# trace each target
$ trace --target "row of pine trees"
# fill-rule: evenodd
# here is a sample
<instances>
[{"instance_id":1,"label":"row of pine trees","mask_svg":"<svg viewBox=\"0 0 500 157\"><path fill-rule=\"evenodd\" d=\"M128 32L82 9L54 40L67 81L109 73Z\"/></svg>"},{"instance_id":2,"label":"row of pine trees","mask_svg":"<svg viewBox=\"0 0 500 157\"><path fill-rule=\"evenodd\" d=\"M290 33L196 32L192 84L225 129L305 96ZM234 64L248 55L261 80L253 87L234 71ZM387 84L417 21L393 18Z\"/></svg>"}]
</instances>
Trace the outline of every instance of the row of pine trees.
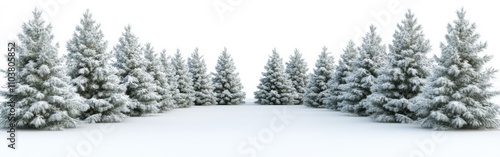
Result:
<instances>
[{"instance_id":1,"label":"row of pine trees","mask_svg":"<svg viewBox=\"0 0 500 157\"><path fill-rule=\"evenodd\" d=\"M189 59L185 61L178 49L172 57L168 56L164 50L157 54L149 42L143 45L139 43L138 37L133 34L130 26L126 26L118 44L114 46L111 52L107 51L107 43L98 23L92 18L92 14L87 10L76 29L72 37L66 44L68 54L64 57L58 57L57 44L53 44L52 26L41 19L41 11L35 9L33 19L23 24L19 39L20 43L16 44L16 86L14 94L2 93L7 99L16 100L14 119L9 119L9 114L1 114L0 123L4 126L8 126L12 123L18 128L32 128L48 130L58 130L75 127L82 122L92 123L101 122L120 122L128 116L139 116L198 105L228 105L244 103L245 94L233 60L225 48L217 60L216 71L212 76L208 74L205 61L196 48ZM7 113L11 110L4 101L1 113Z\"/></svg>"},{"instance_id":2,"label":"row of pine trees","mask_svg":"<svg viewBox=\"0 0 500 157\"><path fill-rule=\"evenodd\" d=\"M358 47L353 41L349 42L337 64L326 46L322 49L312 74L307 74L307 64L297 49L285 65L275 48L268 60L254 96L257 104L270 105L280 105L301 104L316 108L328 108L333 110L351 113L360 116L368 116L379 122L388 122L417 123L424 127L442 130L467 128L474 129L495 128L499 126L499 107L489 100L499 92L489 91L495 70L483 66L493 57L486 55L479 55L486 47L486 43L479 41L479 34L475 33L476 25L465 19L465 10L457 11L458 19L447 26L446 42L440 45L441 55L432 59L426 57L431 47L413 13L408 11L405 18L397 27L388 53L373 25ZM43 21L39 10L34 10L34 18L23 25L23 32L19 34L20 43L16 48L18 54L16 62L17 73L15 94L2 93L6 98L17 100L14 119L9 120L8 114L0 115L0 123L6 127L14 120L16 127L54 130L75 127L82 122L119 122L129 116L139 116L198 105L227 105L244 103L245 95L233 60L225 48L220 55L213 76L209 76L203 57L196 48L186 63L179 50L172 56L168 56L164 50L157 54L150 43L140 44L137 37L132 33L130 26L126 26L118 42L109 53L100 26L92 17L91 13L87 10L66 46L68 53L64 58L58 57L57 44L53 44L52 27ZM2 113L7 113L9 109L4 101Z\"/></svg>"},{"instance_id":3,"label":"row of pine trees","mask_svg":"<svg viewBox=\"0 0 500 157\"><path fill-rule=\"evenodd\" d=\"M427 55L431 48L429 40L425 38L422 28L411 11L407 12L403 21L397 27L387 54L385 46L381 44L382 40L376 32L376 28L372 25L369 31L362 39L361 46L356 46L354 42L350 41L344 50L336 66L332 55L325 46L319 56L312 74L306 75L307 71L306 64L297 50L291 57L285 68L278 53L274 49L268 61L255 94L256 103L266 105L302 104L310 107L319 108L325 108L354 114L358 116L368 116L378 122L389 122L416 123L423 127L440 130L459 129L478 129L497 128L500 124L499 113L499 106L489 101L492 97L498 95L498 92L489 90L492 86L491 80L496 70L484 67L487 62L491 60L492 56L479 54L486 49L486 43L478 41L480 36L476 32L476 25L465 19L465 12L463 8L457 12L458 19L447 25L446 42L440 44L441 52L440 57L428 58Z\"/></svg>"}]
</instances>

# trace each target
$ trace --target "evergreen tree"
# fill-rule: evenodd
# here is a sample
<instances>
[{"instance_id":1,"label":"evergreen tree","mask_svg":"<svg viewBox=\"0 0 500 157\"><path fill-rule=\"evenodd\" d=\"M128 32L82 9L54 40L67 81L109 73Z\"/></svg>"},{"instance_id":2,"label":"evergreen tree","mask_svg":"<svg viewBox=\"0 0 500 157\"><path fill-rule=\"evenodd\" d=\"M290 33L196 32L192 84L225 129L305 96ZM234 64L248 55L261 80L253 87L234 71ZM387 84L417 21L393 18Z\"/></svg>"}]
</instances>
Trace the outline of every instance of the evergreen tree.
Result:
<instances>
[{"instance_id":1,"label":"evergreen tree","mask_svg":"<svg viewBox=\"0 0 500 157\"><path fill-rule=\"evenodd\" d=\"M240 80L239 75L236 71L235 63L225 47L218 59L216 67L216 72L213 77L212 80L214 87L214 91L216 99L218 105L234 105L241 104L245 103L244 99L246 94L242 91L243 87Z\"/></svg>"},{"instance_id":2,"label":"evergreen tree","mask_svg":"<svg viewBox=\"0 0 500 157\"><path fill-rule=\"evenodd\" d=\"M258 91L254 92L255 98L258 100L254 103L265 105L283 105L296 104L296 93L292 83L289 79L289 76L285 72L282 58L279 55L276 51L276 49L273 49L272 55L271 55L265 67L266 72L262 72L263 76L260 80L260 84L257 87Z\"/></svg>"},{"instance_id":3,"label":"evergreen tree","mask_svg":"<svg viewBox=\"0 0 500 157\"><path fill-rule=\"evenodd\" d=\"M340 87L347 85L346 79L351 72L352 74L354 61L358 56L358 52L353 41L350 41L347 46L343 51L344 52L339 60L338 65L335 69L328 84L329 88L329 95L326 107L327 108L335 110L340 110L341 108L340 104L342 101L342 94L349 91Z\"/></svg>"},{"instance_id":4,"label":"evergreen tree","mask_svg":"<svg viewBox=\"0 0 500 157\"><path fill-rule=\"evenodd\" d=\"M162 64L161 58L158 58L158 57L150 43L146 43L144 49L143 48L144 54L146 67L146 71L153 77L157 88L155 91L161 96L161 98L158 102L160 106L160 111L168 111L173 109L176 108L175 102L173 99L172 93L169 91L171 90L168 82L168 78L165 72L164 68L165 68Z\"/></svg>"},{"instance_id":5,"label":"evergreen tree","mask_svg":"<svg viewBox=\"0 0 500 157\"><path fill-rule=\"evenodd\" d=\"M331 79L332 74L335 67L334 64L334 59L332 55L328 52L326 47L323 47L315 66L316 66L307 84L306 89L306 93L304 99L304 104L307 106L317 108L323 108L327 105L329 93L329 88L328 83Z\"/></svg>"},{"instance_id":6,"label":"evergreen tree","mask_svg":"<svg viewBox=\"0 0 500 157\"><path fill-rule=\"evenodd\" d=\"M176 77L177 89L179 91L175 96L174 94L174 98L179 108L185 108L190 107L194 105L195 97L195 93L193 87L193 83L186 63L181 54L179 50L178 49L171 61L174 72L174 76Z\"/></svg>"},{"instance_id":7,"label":"evergreen tree","mask_svg":"<svg viewBox=\"0 0 500 157\"><path fill-rule=\"evenodd\" d=\"M294 53L290 58L289 62L286 63L286 72L290 78L297 94L296 104L303 104L303 99L304 95L306 92L307 74L308 68L307 69L307 64L303 58L301 53L296 49L295 49Z\"/></svg>"},{"instance_id":8,"label":"evergreen tree","mask_svg":"<svg viewBox=\"0 0 500 157\"><path fill-rule=\"evenodd\" d=\"M194 91L195 93L195 99L194 104L197 105L212 105L216 104L215 97L215 93L214 95L212 83L208 74L207 75L207 70L205 61L202 57L198 52L198 48L196 48L189 59L188 60L189 71L192 77Z\"/></svg>"},{"instance_id":9,"label":"evergreen tree","mask_svg":"<svg viewBox=\"0 0 500 157\"><path fill-rule=\"evenodd\" d=\"M115 67L117 67L123 83L126 87L126 94L132 99L129 106L130 111L129 116L141 116L145 114L159 112L161 107L158 101L161 100L161 96L155 90L159 88L155 83L153 78L146 70L146 61L143 57L143 53L137 37L131 32L131 28L130 25L125 27L125 31L119 39L119 43L114 47L114 51L116 58Z\"/></svg>"},{"instance_id":10,"label":"evergreen tree","mask_svg":"<svg viewBox=\"0 0 500 157\"><path fill-rule=\"evenodd\" d=\"M476 31L476 25L465 19L465 12L463 8L457 12L458 19L452 24L448 24L447 28L446 43L441 43L441 56L437 59L438 64L433 71L428 82L424 88L422 93L416 98L416 104L410 104L409 109L415 112L420 119L418 122L422 127L440 130L455 129L478 129L495 128L500 125L500 120L498 119L499 111L498 105L492 103L489 99L499 93L487 90L492 87L491 81L496 70L490 68L483 69L484 65L493 57L488 55L480 56L479 53L484 51L487 47L486 43L478 41L480 36Z\"/></svg>"},{"instance_id":11,"label":"evergreen tree","mask_svg":"<svg viewBox=\"0 0 500 157\"><path fill-rule=\"evenodd\" d=\"M177 95L178 95L179 91L177 88L177 78L175 75L173 67L171 61L171 57L166 55L166 50L162 50L162 51L160 54L160 64L162 67L164 73L165 73L169 87L169 91L172 96L174 105L173 107L175 108L179 107L177 105L176 99L173 97Z\"/></svg>"},{"instance_id":12,"label":"evergreen tree","mask_svg":"<svg viewBox=\"0 0 500 157\"><path fill-rule=\"evenodd\" d=\"M67 42L68 57L67 64L68 69L73 84L77 89L77 93L87 100L86 101L90 108L82 114L82 118L89 122L120 122L126 115L123 113L128 112L128 107L129 98L124 94L125 90L124 86L120 85L120 79L117 74L117 69L110 64L111 55L106 53L107 43L104 39L104 35L100 29L100 24L96 23L92 18L92 14L87 10L76 29L71 40Z\"/></svg>"},{"instance_id":13,"label":"evergreen tree","mask_svg":"<svg viewBox=\"0 0 500 157\"><path fill-rule=\"evenodd\" d=\"M84 103L84 99L78 95L70 84L70 80L63 65L63 58L58 57L57 50L58 44L53 44L52 25L46 25L41 16L42 12L36 9L33 12L34 18L26 23L23 24L22 31L18 36L20 41L15 48L18 56L16 62L16 82L13 95L5 95L8 93L3 93L8 100L13 99L15 102L13 107L16 113L9 118L9 114L1 114L0 123L4 126L23 128L31 128L47 130L61 130L65 128L69 128L76 127L79 121L78 116L89 108L87 104ZM3 109L2 113L8 113L10 109L9 102L3 102Z\"/></svg>"},{"instance_id":14,"label":"evergreen tree","mask_svg":"<svg viewBox=\"0 0 500 157\"><path fill-rule=\"evenodd\" d=\"M414 14L409 11L406 14L406 19L400 24L398 24L397 29L393 36L393 44L389 46L390 54L388 57L388 63L379 71L379 75L371 89L372 94L363 102L372 119L381 122L402 122L406 123L411 122L414 117L407 107L411 102L410 100L417 96L421 91L429 72L430 60L426 58L426 54L430 51L431 47L428 40L425 39L421 26L414 17Z\"/></svg>"},{"instance_id":15,"label":"evergreen tree","mask_svg":"<svg viewBox=\"0 0 500 157\"><path fill-rule=\"evenodd\" d=\"M383 67L384 62L385 58L385 46L381 45L381 38L376 33L376 27L370 25L370 30L363 39L363 41L359 50L359 55L356 59L353 64L353 72L349 74L345 81L347 82L345 85L339 86L347 92L343 92L341 97L342 101L340 104L342 107L341 111L346 112L353 113L359 116L367 116L366 109L361 103L367 96L371 94L370 89L378 75L377 70Z\"/></svg>"}]
</instances>

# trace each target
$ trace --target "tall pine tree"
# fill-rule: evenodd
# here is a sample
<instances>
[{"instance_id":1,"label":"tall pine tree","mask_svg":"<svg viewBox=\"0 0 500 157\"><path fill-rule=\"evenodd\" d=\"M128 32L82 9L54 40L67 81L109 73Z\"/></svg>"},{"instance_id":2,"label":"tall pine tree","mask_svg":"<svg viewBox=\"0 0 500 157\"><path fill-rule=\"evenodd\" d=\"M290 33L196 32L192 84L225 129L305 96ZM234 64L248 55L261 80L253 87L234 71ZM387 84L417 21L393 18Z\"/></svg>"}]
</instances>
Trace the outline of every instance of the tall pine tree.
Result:
<instances>
[{"instance_id":1,"label":"tall pine tree","mask_svg":"<svg viewBox=\"0 0 500 157\"><path fill-rule=\"evenodd\" d=\"M216 100L213 90L212 81L211 83L210 77L207 73L207 70L205 61L202 56L198 53L198 49L197 47L188 59L188 61L189 71L192 77L194 91L195 93L195 99L194 104L197 105L215 105L216 103L215 98Z\"/></svg>"},{"instance_id":2,"label":"tall pine tree","mask_svg":"<svg viewBox=\"0 0 500 157\"><path fill-rule=\"evenodd\" d=\"M119 39L119 43L114 47L114 51L116 59L115 65L118 69L123 83L126 87L126 94L132 99L129 106L130 110L129 116L141 116L145 114L159 112L161 107L158 101L161 100L161 96L156 91L158 88L154 81L154 79L146 70L146 61L143 57L143 53L137 37L131 32L131 25L125 27L125 31Z\"/></svg>"},{"instance_id":3,"label":"tall pine tree","mask_svg":"<svg viewBox=\"0 0 500 157\"><path fill-rule=\"evenodd\" d=\"M343 51L343 53L340 58L337 66L332 74L331 78L328 83L329 89L329 96L327 100L326 108L337 110L341 109L340 103L342 102L342 94L349 91L349 89L340 88L348 83L346 80L348 76L353 70L353 64L354 60L358 57L358 52L353 41L350 41L347 46Z\"/></svg>"},{"instance_id":4,"label":"tall pine tree","mask_svg":"<svg viewBox=\"0 0 500 157\"><path fill-rule=\"evenodd\" d=\"M307 82L306 91L304 99L304 105L311 107L318 108L323 108L327 105L329 94L329 88L328 83L331 79L334 68L335 68L334 63L334 59L330 52L327 52L327 48L323 47L321 52L316 62L315 69L313 69L313 73Z\"/></svg>"},{"instance_id":5,"label":"tall pine tree","mask_svg":"<svg viewBox=\"0 0 500 157\"><path fill-rule=\"evenodd\" d=\"M388 63L379 71L379 75L371 89L372 94L363 102L371 118L380 122L402 122L406 123L411 122L414 117L412 112L407 107L411 102L410 100L417 96L421 91L429 72L430 61L425 55L429 52L431 48L429 41L425 39L421 26L417 22L413 14L410 10L406 14L406 19L400 24L398 24L397 29L393 36L392 45L389 45L390 54L388 56Z\"/></svg>"},{"instance_id":6,"label":"tall pine tree","mask_svg":"<svg viewBox=\"0 0 500 157\"><path fill-rule=\"evenodd\" d=\"M41 16L42 12L36 9L33 13L34 18L26 23L23 24L22 31L18 36L20 41L15 47L18 57L16 61L16 86L13 95L4 95L7 99L11 99L15 101L13 108L15 109L15 113L12 118L7 114L10 110L9 103L3 101L3 111L0 119L0 123L4 126L23 128L32 128L48 130L61 130L65 128L69 128L76 127L78 123L78 116L84 111L88 110L88 105L84 103L84 99L78 95L70 84L70 80L63 65L63 58L58 57L57 50L58 45L52 43L54 37L52 33L52 25L46 25Z\"/></svg>"},{"instance_id":7,"label":"tall pine tree","mask_svg":"<svg viewBox=\"0 0 500 157\"><path fill-rule=\"evenodd\" d=\"M256 103L264 105L292 105L296 103L296 93L292 83L289 79L289 76L285 72L282 58L279 55L276 51L276 49L273 49L272 54L269 59L265 67L266 71L262 73L262 78L260 79L260 83L257 87L258 91L254 92L255 98L257 99Z\"/></svg>"},{"instance_id":8,"label":"tall pine tree","mask_svg":"<svg viewBox=\"0 0 500 157\"><path fill-rule=\"evenodd\" d=\"M290 58L289 62L286 63L286 72L290 78L297 94L296 103L297 104L303 104L303 99L305 92L306 94L307 75L308 67L307 69L307 64L302 56L302 55L296 48L294 52L294 53Z\"/></svg>"},{"instance_id":9,"label":"tall pine tree","mask_svg":"<svg viewBox=\"0 0 500 157\"><path fill-rule=\"evenodd\" d=\"M162 98L158 100L159 106L160 111L168 111L173 109L176 108L175 101L173 100L173 96L171 92L169 91L171 90L170 86L168 82L168 78L166 74L163 66L161 60L155 52L153 48L150 43L146 43L143 49L146 67L146 71L154 78L154 81L156 85L156 90L155 90L161 97Z\"/></svg>"},{"instance_id":10,"label":"tall pine tree","mask_svg":"<svg viewBox=\"0 0 500 157\"><path fill-rule=\"evenodd\" d=\"M174 98L179 108L185 108L190 107L194 105L195 97L195 93L193 87L193 83L190 74L188 70L188 67L179 50L177 50L177 51L172 59L171 63L174 71L174 76L176 77L177 89L179 92L174 95Z\"/></svg>"},{"instance_id":11,"label":"tall pine tree","mask_svg":"<svg viewBox=\"0 0 500 157\"><path fill-rule=\"evenodd\" d=\"M232 58L225 47L218 59L216 67L216 71L213 75L212 81L214 86L214 92L216 97L216 101L218 105L236 105L245 103L244 99L246 95L242 90L244 90L239 77L239 73L236 70L235 64Z\"/></svg>"},{"instance_id":12,"label":"tall pine tree","mask_svg":"<svg viewBox=\"0 0 500 157\"><path fill-rule=\"evenodd\" d=\"M498 119L499 111L498 105L492 103L489 99L499 93L487 90L493 86L491 81L496 70L490 68L483 69L484 65L491 60L492 56L486 55L481 57L479 53L484 51L487 47L486 43L478 41L480 36L476 31L476 25L465 19L465 12L463 8L457 12L458 19L454 23L447 26L446 43L441 43L441 56L437 60L438 64L435 68L428 82L424 88L422 93L416 98L416 103L409 106L410 110L415 112L419 119L418 123L423 127L440 130L457 129L478 129L495 128L500 125L500 120Z\"/></svg>"},{"instance_id":13,"label":"tall pine tree","mask_svg":"<svg viewBox=\"0 0 500 157\"><path fill-rule=\"evenodd\" d=\"M353 67L353 71L346 79L346 84L340 87L347 91L342 93L342 101L340 104L342 107L341 111L346 112L353 113L359 116L367 116L366 109L361 103L367 96L371 94L370 89L378 75L377 70L383 67L386 55L385 52L385 46L381 45L381 39L379 35L375 33L376 27L370 25L370 30L363 39L363 41L359 50L359 55L354 62Z\"/></svg>"}]
</instances>

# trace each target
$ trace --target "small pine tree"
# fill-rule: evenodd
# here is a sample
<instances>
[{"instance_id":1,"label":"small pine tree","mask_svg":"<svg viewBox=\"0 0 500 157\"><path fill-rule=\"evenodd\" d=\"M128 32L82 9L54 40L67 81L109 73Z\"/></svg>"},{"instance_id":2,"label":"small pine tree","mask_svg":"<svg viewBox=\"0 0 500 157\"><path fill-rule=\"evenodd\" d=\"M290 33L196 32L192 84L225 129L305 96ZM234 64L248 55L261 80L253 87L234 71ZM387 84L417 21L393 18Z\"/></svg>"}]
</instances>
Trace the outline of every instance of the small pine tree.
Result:
<instances>
[{"instance_id":1,"label":"small pine tree","mask_svg":"<svg viewBox=\"0 0 500 157\"><path fill-rule=\"evenodd\" d=\"M67 64L68 70L73 84L77 89L77 93L87 100L86 101L90 108L82 114L82 118L91 123L96 122L121 122L126 115L124 113L129 111L127 107L130 100L125 94L125 90L124 86L120 85L120 78L118 77L116 68L110 65L111 54L106 53L107 43L104 39L104 35L100 29L100 24L97 24L92 18L92 14L87 10L76 29L72 39L67 42L68 57Z\"/></svg>"},{"instance_id":2,"label":"small pine tree","mask_svg":"<svg viewBox=\"0 0 500 157\"><path fill-rule=\"evenodd\" d=\"M383 122L401 122L406 123L411 122L414 117L407 107L411 102L410 100L417 96L421 91L429 72L430 60L426 58L426 54L430 51L431 47L428 40L425 39L422 30L421 25L417 24L417 20L414 18L414 14L408 11L406 15L406 19L402 21L401 26L399 23L397 29L393 36L393 44L389 46L390 54L388 57L388 64L379 70L379 75L371 89L372 93L364 102L370 117L376 121Z\"/></svg>"},{"instance_id":3,"label":"small pine tree","mask_svg":"<svg viewBox=\"0 0 500 157\"><path fill-rule=\"evenodd\" d=\"M340 110L341 108L340 104L343 100L341 96L342 96L343 93L348 91L348 89L344 89L340 87L347 85L347 83L346 79L351 72L352 74L353 68L353 62L358 56L358 51L355 46L355 43L352 41L350 41L347 46L343 51L344 52L339 60L338 65L335 69L335 70L332 74L330 81L328 82L329 90L329 96L327 100L328 100L326 107L327 108L334 110Z\"/></svg>"},{"instance_id":4,"label":"small pine tree","mask_svg":"<svg viewBox=\"0 0 500 157\"><path fill-rule=\"evenodd\" d=\"M216 101L218 105L236 105L245 103L244 99L246 95L243 91L243 87L240 80L239 75L236 71L235 63L225 47L218 59L216 67L216 71L213 75L212 81L214 86L214 92L216 97Z\"/></svg>"},{"instance_id":5,"label":"small pine tree","mask_svg":"<svg viewBox=\"0 0 500 157\"><path fill-rule=\"evenodd\" d=\"M476 33L476 25L465 19L465 12L463 8L457 12L458 19L451 24L448 24L447 28L446 43L441 43L441 57L437 59L438 64L435 68L428 82L424 88L422 93L415 99L416 103L410 105L409 109L415 113L420 118L418 122L422 127L440 130L457 129L478 129L495 128L500 125L499 113L500 113L498 105L492 103L489 99L499 93L487 90L493 86L490 81L493 77L496 70L489 68L484 71L483 67L492 57L488 55L483 56L479 56L479 53L486 49L486 43L478 42L480 35Z\"/></svg>"},{"instance_id":6,"label":"small pine tree","mask_svg":"<svg viewBox=\"0 0 500 157\"><path fill-rule=\"evenodd\" d=\"M327 105L329 93L328 83L331 79L332 74L335 67L334 64L334 60L333 56L331 56L330 52L327 52L327 48L323 47L315 66L316 66L307 84L306 89L306 93L304 99L304 104L307 106L317 108L323 108Z\"/></svg>"},{"instance_id":7,"label":"small pine tree","mask_svg":"<svg viewBox=\"0 0 500 157\"><path fill-rule=\"evenodd\" d=\"M137 37L131 32L131 25L125 27L125 31L119 39L119 43L114 47L114 51L116 58L115 67L117 67L123 83L126 87L126 94L132 99L129 106L130 111L128 114L131 116L141 116L145 114L159 112L161 107L158 101L161 100L161 96L156 92L157 86L154 81L154 79L146 70L146 61L143 57L143 53Z\"/></svg>"},{"instance_id":8,"label":"small pine tree","mask_svg":"<svg viewBox=\"0 0 500 157\"><path fill-rule=\"evenodd\" d=\"M175 76L176 76L177 90L179 91L175 96L174 94L174 98L179 108L185 108L190 107L194 105L195 97L195 93L193 87L193 83L190 74L188 70L188 67L179 50L177 50L174 57L171 61Z\"/></svg>"},{"instance_id":9,"label":"small pine tree","mask_svg":"<svg viewBox=\"0 0 500 157\"><path fill-rule=\"evenodd\" d=\"M155 90L161 97L161 98L158 102L160 106L160 111L168 111L173 109L176 108L175 102L173 99L172 93L169 91L171 90L168 82L168 78L162 65L162 63L161 58L158 58L158 57L150 43L146 43L144 49L143 48L146 67L146 70L154 79L157 89Z\"/></svg>"},{"instance_id":10,"label":"small pine tree","mask_svg":"<svg viewBox=\"0 0 500 157\"><path fill-rule=\"evenodd\" d=\"M257 87L258 91L254 92L255 98L258 100L254 103L265 105L287 105L291 104L292 105L296 103L296 93L292 83L289 79L289 76L285 72L282 58L279 55L276 51L276 49L273 49L272 54L269 59L265 67L266 72L262 72L263 76L260 80L260 84Z\"/></svg>"},{"instance_id":11,"label":"small pine tree","mask_svg":"<svg viewBox=\"0 0 500 157\"><path fill-rule=\"evenodd\" d=\"M376 27L370 25L370 30L363 39L362 45L359 49L359 55L354 62L353 68L353 72L346 78L346 85L340 86L345 92L342 93L342 101L340 104L342 107L341 111L346 112L353 113L359 116L368 116L366 112L366 108L361 103L367 96L371 94L370 89L378 75L377 70L384 66L385 58L386 57L385 50L385 46L381 45L381 39L377 33L376 35Z\"/></svg>"},{"instance_id":12,"label":"small pine tree","mask_svg":"<svg viewBox=\"0 0 500 157\"><path fill-rule=\"evenodd\" d=\"M16 83L13 95L4 95L7 99L11 99L15 101L14 109L16 111L14 116L9 118L9 114L4 114L0 115L0 123L4 126L23 128L31 128L47 130L61 130L65 128L69 128L76 127L78 123L78 116L89 108L87 104L84 103L84 99L78 95L70 84L70 78L66 75L66 71L63 65L63 58L58 57L57 50L58 45L52 43L54 37L52 33L52 26L45 23L41 16L42 12L36 9L33 12L34 18L26 23L23 24L22 31L18 36L20 41L15 47L18 57L16 61ZM2 113L7 113L10 109L7 102L3 102L3 109Z\"/></svg>"},{"instance_id":13,"label":"small pine tree","mask_svg":"<svg viewBox=\"0 0 500 157\"><path fill-rule=\"evenodd\" d=\"M176 108L178 108L176 100L173 96L178 95L179 91L177 88L177 78L174 71L171 61L172 60L171 57L166 55L166 50L162 50L162 51L160 54L160 65L161 65L169 86L169 91L172 96L174 105L173 107Z\"/></svg>"},{"instance_id":14,"label":"small pine tree","mask_svg":"<svg viewBox=\"0 0 500 157\"><path fill-rule=\"evenodd\" d=\"M297 94L296 104L303 104L303 99L304 95L306 92L307 74L308 68L307 69L307 64L302 56L302 55L296 48L294 52L294 53L290 58L289 62L286 63L286 72L290 78Z\"/></svg>"},{"instance_id":15,"label":"small pine tree","mask_svg":"<svg viewBox=\"0 0 500 157\"><path fill-rule=\"evenodd\" d=\"M189 71L192 77L194 92L195 90L195 99L194 104L197 105L212 105L216 104L215 97L215 93L214 95L212 83L208 74L207 75L207 70L205 61L202 56L198 53L198 48L196 48L189 59L188 60Z\"/></svg>"}]
</instances>

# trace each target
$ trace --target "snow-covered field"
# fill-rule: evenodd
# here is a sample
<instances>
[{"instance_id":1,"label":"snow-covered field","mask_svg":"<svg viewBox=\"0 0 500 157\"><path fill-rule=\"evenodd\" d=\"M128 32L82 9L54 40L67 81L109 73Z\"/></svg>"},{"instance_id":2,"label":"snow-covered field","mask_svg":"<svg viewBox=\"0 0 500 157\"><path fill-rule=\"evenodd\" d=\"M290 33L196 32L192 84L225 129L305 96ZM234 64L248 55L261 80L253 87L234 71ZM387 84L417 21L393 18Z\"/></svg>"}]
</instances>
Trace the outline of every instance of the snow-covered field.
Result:
<instances>
[{"instance_id":1,"label":"snow-covered field","mask_svg":"<svg viewBox=\"0 0 500 157\"><path fill-rule=\"evenodd\" d=\"M236 157L240 156L279 157L305 156L318 157L379 156L388 157L459 156L496 157L500 156L500 129L494 130L482 130L436 131L423 129L411 124L376 123L365 117L355 117L345 113L336 112L325 109L316 109L303 106L265 106L248 103L243 105L229 106L197 106L144 117L127 118L123 123L99 124L86 124L74 129L69 129L62 131L21 130L17 132L18 137L17 150L11 150L7 148L7 141L3 140L4 145L0 149L2 157L20 156L25 157L93 156L119 157L126 156L135 157L140 156L187 157ZM2 129L3 137L7 136L6 132Z\"/></svg>"}]
</instances>

